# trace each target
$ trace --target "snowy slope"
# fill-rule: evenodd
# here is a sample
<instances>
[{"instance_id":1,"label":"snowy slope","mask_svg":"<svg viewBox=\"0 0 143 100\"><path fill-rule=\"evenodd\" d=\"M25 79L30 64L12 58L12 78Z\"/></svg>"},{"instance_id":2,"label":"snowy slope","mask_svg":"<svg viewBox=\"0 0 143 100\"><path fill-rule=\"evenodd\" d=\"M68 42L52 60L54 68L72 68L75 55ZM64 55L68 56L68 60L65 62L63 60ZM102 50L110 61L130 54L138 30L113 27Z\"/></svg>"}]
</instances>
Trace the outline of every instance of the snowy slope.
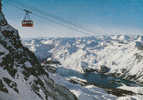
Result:
<instances>
[{"instance_id":1,"label":"snowy slope","mask_svg":"<svg viewBox=\"0 0 143 100\"><path fill-rule=\"evenodd\" d=\"M143 93L142 87L137 85L133 84L130 81L134 81L142 83L143 81L143 50L143 37L141 36L131 36L117 35L113 35L111 36L103 36L93 37L71 38L59 38L39 39L25 40L24 43L28 48L35 53L40 60L45 60L45 59L49 60L51 59L55 61L60 61L61 65L60 66L56 66L57 68L56 75L52 74L50 74L51 78L55 80L56 82L65 86L69 89L81 100L85 98L88 100L100 100L102 97L102 100L107 99L112 100L142 100L143 96L141 95L132 95L120 97L112 96L114 95L109 95L105 90L92 85L88 85L84 87L82 86L76 85L64 80L68 80L72 77L74 77L87 80L83 77L86 75L87 79L89 82L93 79L95 83L95 81L102 81L102 79L104 79L105 84L113 85L121 84L116 88L120 88L122 89L131 91L134 89L137 91L132 91L138 94ZM96 80L97 77L98 79L98 74L92 73L90 74L85 72L91 71L95 71L103 72L102 66L106 67L108 70L105 74L110 76L108 77L107 75L107 79L103 78L100 79ZM111 82L112 80L111 76L118 78L117 80L117 84L116 83L110 84L110 80ZM129 81L121 82L125 80L121 80L119 83L119 79L124 79ZM102 92L99 91L102 90ZM101 92L102 96L100 94ZM62 81L59 80L61 79Z\"/></svg>"},{"instance_id":2,"label":"snowy slope","mask_svg":"<svg viewBox=\"0 0 143 100\"><path fill-rule=\"evenodd\" d=\"M37 59L33 53L27 48L22 45L19 35L17 30L12 27L13 26L8 25L3 15L4 14L0 14L0 100L77 100L77 99L69 90L64 87L57 84L51 79L49 77L47 70L46 70L42 67Z\"/></svg>"},{"instance_id":3,"label":"snowy slope","mask_svg":"<svg viewBox=\"0 0 143 100\"><path fill-rule=\"evenodd\" d=\"M143 80L142 81L143 72L142 74L143 68L143 56L142 47L143 49L142 42L142 36L131 37L127 36L119 35L114 35L112 36L105 36L95 37L75 38L67 38L47 39L37 39L29 41L25 41L25 45L29 47L36 55L42 59L41 57L46 58L51 57L49 58L55 59L61 62L64 67L82 72L87 68L100 69L102 65L106 66L111 69L109 73L120 74L119 76L122 77L142 82Z\"/></svg>"},{"instance_id":4,"label":"snowy slope","mask_svg":"<svg viewBox=\"0 0 143 100\"><path fill-rule=\"evenodd\" d=\"M97 87L93 85L82 86L78 84L73 84L65 79L61 76L59 74L55 74L49 73L50 77L54 80L55 80L55 82L64 86L71 90L71 92L72 92L77 96L79 100L142 100L143 98L143 96L141 95L132 95L134 96L129 95L120 97L115 96L111 94L108 94L104 89ZM139 87L131 87L123 86L119 88L122 88L120 89L134 91L136 93L143 93L143 88Z\"/></svg>"},{"instance_id":5,"label":"snowy slope","mask_svg":"<svg viewBox=\"0 0 143 100\"><path fill-rule=\"evenodd\" d=\"M83 87L82 86L77 84L73 84L67 81L61 76L57 74L49 74L52 79L56 81L55 82L64 86L71 90L79 99L80 100L108 100L106 99L111 100L116 100L117 98L117 97L107 93L107 92L102 89L92 85L87 86Z\"/></svg>"}]
</instances>

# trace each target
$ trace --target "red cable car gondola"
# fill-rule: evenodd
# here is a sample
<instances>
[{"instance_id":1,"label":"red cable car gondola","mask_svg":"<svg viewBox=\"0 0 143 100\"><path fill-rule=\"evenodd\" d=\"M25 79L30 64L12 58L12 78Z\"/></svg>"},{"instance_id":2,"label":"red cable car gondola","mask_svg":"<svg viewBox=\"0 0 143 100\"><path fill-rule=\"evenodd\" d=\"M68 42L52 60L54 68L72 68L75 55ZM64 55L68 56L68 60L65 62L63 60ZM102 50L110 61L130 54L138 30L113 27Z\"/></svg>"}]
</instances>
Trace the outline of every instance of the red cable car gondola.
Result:
<instances>
[{"instance_id":1,"label":"red cable car gondola","mask_svg":"<svg viewBox=\"0 0 143 100\"><path fill-rule=\"evenodd\" d=\"M28 10L24 9L25 13L24 19L22 21L22 27L33 27L34 25L33 21L31 20L30 15L32 12Z\"/></svg>"}]
</instances>

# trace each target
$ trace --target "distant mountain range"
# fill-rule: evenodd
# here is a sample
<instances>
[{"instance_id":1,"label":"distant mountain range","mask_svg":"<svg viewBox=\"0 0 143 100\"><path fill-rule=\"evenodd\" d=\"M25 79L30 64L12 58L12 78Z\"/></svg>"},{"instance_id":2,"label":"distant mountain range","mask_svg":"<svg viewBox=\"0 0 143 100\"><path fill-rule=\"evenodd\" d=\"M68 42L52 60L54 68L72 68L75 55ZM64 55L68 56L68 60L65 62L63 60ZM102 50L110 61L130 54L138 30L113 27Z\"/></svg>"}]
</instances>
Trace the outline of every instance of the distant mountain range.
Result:
<instances>
[{"instance_id":1,"label":"distant mountain range","mask_svg":"<svg viewBox=\"0 0 143 100\"><path fill-rule=\"evenodd\" d=\"M103 36L74 38L56 38L36 39L26 40L24 41L24 45L30 49L41 61L45 60L50 61L50 60L55 61L57 61L61 63L61 65L57 66L57 74L59 74L64 77L68 78L73 76L77 77L78 76L78 74L81 80L82 76L79 75L83 74L91 72L96 73L94 72L105 74L103 75L108 75L113 77L125 80L139 83L140 85L143 84L143 36L138 36L118 35L104 36L106 35ZM139 100L143 100L141 99L136 99ZM75 74L77 75L73 75L73 73ZM90 99L93 100L95 99ZM125 100L127 99L122 99Z\"/></svg>"}]
</instances>

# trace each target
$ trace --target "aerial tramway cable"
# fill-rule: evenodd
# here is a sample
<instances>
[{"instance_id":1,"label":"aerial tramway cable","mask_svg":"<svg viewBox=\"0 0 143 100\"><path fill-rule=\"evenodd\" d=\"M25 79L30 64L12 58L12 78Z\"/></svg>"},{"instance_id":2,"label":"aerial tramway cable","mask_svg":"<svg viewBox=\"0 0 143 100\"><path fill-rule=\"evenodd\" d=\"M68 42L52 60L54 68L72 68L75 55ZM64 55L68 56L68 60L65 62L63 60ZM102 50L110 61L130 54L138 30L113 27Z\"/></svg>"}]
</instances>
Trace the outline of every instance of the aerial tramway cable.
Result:
<instances>
[{"instance_id":1,"label":"aerial tramway cable","mask_svg":"<svg viewBox=\"0 0 143 100\"><path fill-rule=\"evenodd\" d=\"M82 26L78 24L76 24L70 21L68 21L61 17L51 14L48 13L40 10L37 8L32 7L27 5L22 4L21 2L15 1L16 2L12 1L10 2L12 3L8 4L8 5L12 6L20 10L23 10L23 8L31 8L29 9L33 12L32 15L42 18L47 19L47 20L56 24L61 25L70 29L84 34L93 35L94 32L92 32ZM7 0L9 1L11 0Z\"/></svg>"},{"instance_id":2,"label":"aerial tramway cable","mask_svg":"<svg viewBox=\"0 0 143 100\"><path fill-rule=\"evenodd\" d=\"M83 34L85 34L88 35L89 34L76 28L74 28L68 25L65 25L66 24L61 23L49 18L49 17L46 16L43 16L43 15L39 15L36 13L31 14L33 15L40 18L40 19L45 19L53 23L57 24L57 25L61 25L69 29L76 31L76 32L79 32ZM17 6L13 6L14 7L18 9L23 11L23 9ZM11 5L12 6L12 5Z\"/></svg>"}]
</instances>

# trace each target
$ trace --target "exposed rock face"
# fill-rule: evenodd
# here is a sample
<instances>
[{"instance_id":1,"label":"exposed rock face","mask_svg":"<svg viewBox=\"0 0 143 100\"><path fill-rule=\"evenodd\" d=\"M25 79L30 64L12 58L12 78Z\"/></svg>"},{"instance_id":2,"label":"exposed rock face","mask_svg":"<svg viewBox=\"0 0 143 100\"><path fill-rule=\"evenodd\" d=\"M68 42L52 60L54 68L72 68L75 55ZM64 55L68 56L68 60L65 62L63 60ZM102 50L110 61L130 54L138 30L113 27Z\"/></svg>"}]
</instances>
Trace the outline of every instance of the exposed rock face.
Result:
<instances>
[{"instance_id":1,"label":"exposed rock face","mask_svg":"<svg viewBox=\"0 0 143 100\"><path fill-rule=\"evenodd\" d=\"M18 31L8 24L4 17L2 13L0 15L0 100L77 100L77 99L69 90L64 87L54 83L54 81L49 78L47 70L44 70L44 69L39 63L37 59L34 54L22 45L18 32Z\"/></svg>"},{"instance_id":2,"label":"exposed rock face","mask_svg":"<svg viewBox=\"0 0 143 100\"><path fill-rule=\"evenodd\" d=\"M8 24L5 18L3 13L1 11L0 14L0 25L3 26Z\"/></svg>"}]
</instances>

